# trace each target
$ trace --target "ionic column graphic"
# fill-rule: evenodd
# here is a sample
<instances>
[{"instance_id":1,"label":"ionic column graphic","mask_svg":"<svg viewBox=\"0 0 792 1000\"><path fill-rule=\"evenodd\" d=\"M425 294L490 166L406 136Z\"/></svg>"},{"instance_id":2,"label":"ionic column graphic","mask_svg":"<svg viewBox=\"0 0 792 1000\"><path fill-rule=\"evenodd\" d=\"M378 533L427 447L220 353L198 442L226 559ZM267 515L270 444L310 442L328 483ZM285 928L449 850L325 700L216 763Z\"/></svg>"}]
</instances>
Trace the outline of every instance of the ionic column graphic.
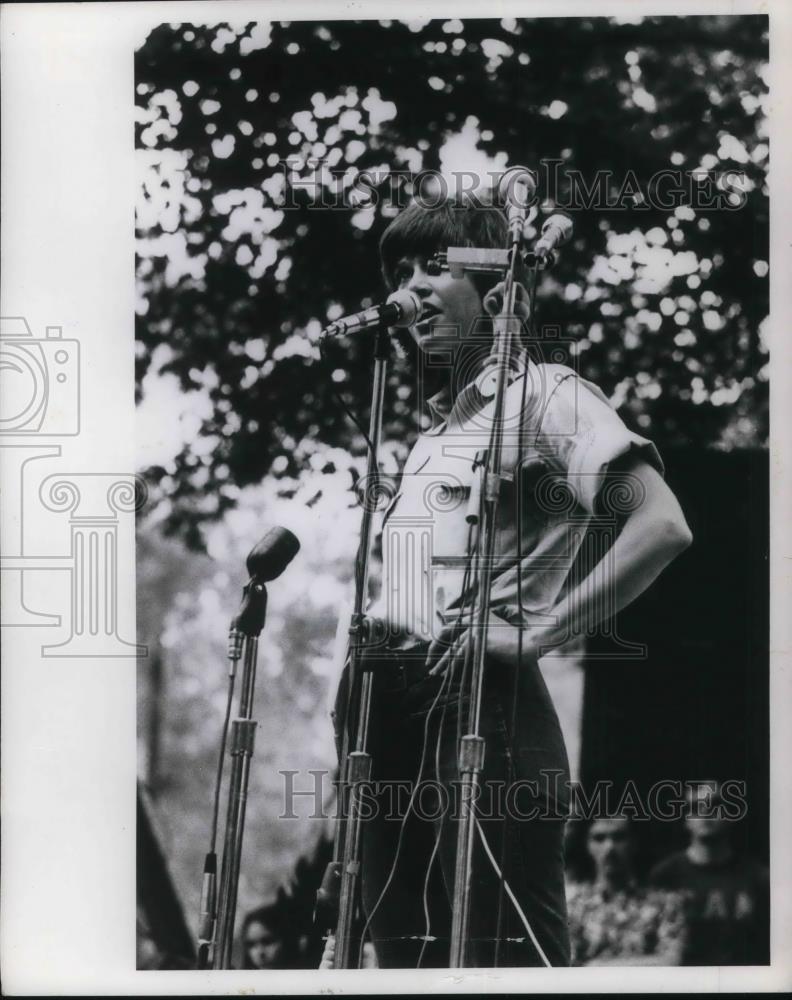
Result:
<instances>
[{"instance_id":1,"label":"ionic column graphic","mask_svg":"<svg viewBox=\"0 0 792 1000\"><path fill-rule=\"evenodd\" d=\"M432 582L432 554L433 522L431 518L424 517L394 516L383 531L383 553L387 553L390 575L384 596L390 621L399 623L409 632L429 640L434 637L431 631L434 609L434 598Z\"/></svg>"},{"instance_id":2,"label":"ionic column graphic","mask_svg":"<svg viewBox=\"0 0 792 1000\"><path fill-rule=\"evenodd\" d=\"M118 634L118 600L120 571L118 556L119 514L131 514L143 504L143 494L139 482L133 475L99 474L76 474L69 476L50 476L42 483L40 494L43 505L48 509L57 512L69 511L71 535L71 635L63 642L42 647L42 655L50 657L126 657L147 655L146 647L122 639Z\"/></svg>"}]
</instances>

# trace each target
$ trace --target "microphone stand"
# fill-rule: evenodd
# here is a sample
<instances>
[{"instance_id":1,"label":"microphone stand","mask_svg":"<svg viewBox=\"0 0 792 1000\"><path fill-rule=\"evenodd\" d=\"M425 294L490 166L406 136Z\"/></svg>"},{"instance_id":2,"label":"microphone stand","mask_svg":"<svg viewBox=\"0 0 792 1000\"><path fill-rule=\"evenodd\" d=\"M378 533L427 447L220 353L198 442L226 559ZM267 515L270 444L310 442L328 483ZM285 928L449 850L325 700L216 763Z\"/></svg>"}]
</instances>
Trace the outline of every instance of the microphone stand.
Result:
<instances>
[{"instance_id":1,"label":"microphone stand","mask_svg":"<svg viewBox=\"0 0 792 1000\"><path fill-rule=\"evenodd\" d=\"M227 814L219 895L216 942L213 955L213 969L231 969L231 963L239 877L249 777L257 723L252 717L259 636L265 623L267 600L267 592L263 581L269 578L258 564L255 548L246 561L251 578L245 587L241 608L231 627L229 635L229 658L233 677L237 660L242 659L242 673L238 717L232 721L230 754L231 758Z\"/></svg>"},{"instance_id":2,"label":"microphone stand","mask_svg":"<svg viewBox=\"0 0 792 1000\"><path fill-rule=\"evenodd\" d=\"M480 466L482 513L472 565L474 604L472 636L472 665L469 685L470 699L466 733L461 738L459 747L460 795L460 812L455 869L450 958L450 968L463 968L467 966L470 913L472 864L475 827L475 803L479 794L479 781L485 754L485 740L479 733L490 605L490 592L495 558L495 534L501 487L505 394L517 320L514 314L515 289L514 272L519 253L519 238L515 236L508 257L508 266L504 280L503 308L494 321L493 351L496 368L496 383L491 431L487 451ZM474 250L471 255L474 270L488 270L501 267L504 262L503 251ZM460 257L469 252L466 248L459 251ZM490 266L485 258L490 254Z\"/></svg>"},{"instance_id":3,"label":"microphone stand","mask_svg":"<svg viewBox=\"0 0 792 1000\"><path fill-rule=\"evenodd\" d=\"M343 730L333 859L326 870L317 898L317 911L321 913L327 927L335 930L335 968L349 968L360 871L362 820L360 808L363 787L370 780L372 759L367 750L373 679L371 672L361 670L364 647L370 636L364 607L368 594L368 580L372 543L374 504L371 499L377 496L376 484L379 474L377 457L380 443L390 337L385 327L379 327L376 333L372 395L369 430L370 447L368 457L363 506L356 563L354 604L349 631L348 661L348 708Z\"/></svg>"}]
</instances>

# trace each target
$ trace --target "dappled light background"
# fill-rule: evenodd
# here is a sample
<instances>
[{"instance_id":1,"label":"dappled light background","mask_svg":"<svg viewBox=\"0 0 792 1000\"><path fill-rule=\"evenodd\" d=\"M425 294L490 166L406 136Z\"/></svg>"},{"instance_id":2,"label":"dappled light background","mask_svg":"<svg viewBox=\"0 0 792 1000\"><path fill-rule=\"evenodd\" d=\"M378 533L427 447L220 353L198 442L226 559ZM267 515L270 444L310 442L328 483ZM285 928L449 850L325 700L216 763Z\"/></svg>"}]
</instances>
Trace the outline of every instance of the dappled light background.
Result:
<instances>
[{"instance_id":1,"label":"dappled light background","mask_svg":"<svg viewBox=\"0 0 792 1000\"><path fill-rule=\"evenodd\" d=\"M365 468L364 442L331 393L334 386L364 415L370 387L370 347L364 339L331 347L322 363L317 340L327 321L384 296L375 245L384 227L412 193L407 172L438 171L452 187L458 170L487 175L518 163L538 170L541 216L560 204L574 217L575 237L539 290L539 322L558 326L581 373L602 386L627 423L664 447L684 444L709 449L763 448L767 439L767 347L768 237L766 101L767 18L761 17L696 17L306 22L159 26L136 56L138 463L151 491L139 525L139 632L152 654L140 668L140 768L157 802L174 877L194 923L211 809L211 789L224 702L226 631L241 597L246 553L271 524L295 528L302 552L270 590L269 618L261 649L256 715L259 722L239 903L244 910L269 898L298 856L320 833L306 802L300 820L272 822L280 808L281 770L333 766L332 742L326 711L335 629L349 589L359 515L352 487ZM383 471L395 474L421 425L412 386L397 358L387 396ZM669 206L652 196L651 179L661 171L678 171L684 191ZM585 209L569 202L582 191L590 196Z\"/></svg>"}]
</instances>

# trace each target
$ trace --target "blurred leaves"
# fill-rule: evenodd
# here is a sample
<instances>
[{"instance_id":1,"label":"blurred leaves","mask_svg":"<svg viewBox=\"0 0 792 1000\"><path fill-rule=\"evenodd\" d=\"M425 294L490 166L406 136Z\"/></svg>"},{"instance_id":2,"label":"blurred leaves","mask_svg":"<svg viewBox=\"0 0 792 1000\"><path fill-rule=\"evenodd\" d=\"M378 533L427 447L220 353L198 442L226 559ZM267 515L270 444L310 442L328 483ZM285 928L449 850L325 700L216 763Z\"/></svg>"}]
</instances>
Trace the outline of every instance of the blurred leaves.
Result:
<instances>
[{"instance_id":1,"label":"blurred leaves","mask_svg":"<svg viewBox=\"0 0 792 1000\"><path fill-rule=\"evenodd\" d=\"M359 412L367 406L371 364L368 344L330 345L329 368L319 362L316 338L328 319L383 296L375 243L399 203L408 201L407 172L440 168L443 142L460 132L472 133L480 150L499 163L536 166L546 209L599 190L607 204L570 210L577 229L556 270L541 284L539 322L559 326L583 375L603 386L628 422L663 446L682 442L717 447L762 446L767 436L767 353L759 332L768 311L768 230L766 100L767 18L758 16L310 22L161 26L149 35L136 60L137 124L140 188L138 211L138 379L173 373L184 392L201 392L210 403L199 430L173 461L149 470L154 496L165 505L166 526L199 547L202 527L235 506L240 490L270 474L294 478L316 453L316 441L361 455L364 446L330 392L334 379ZM385 432L399 458L417 429L411 385L394 365ZM717 199L723 207L707 209L701 199ZM725 171L739 171L739 179L716 179ZM353 190L370 196L351 206Z\"/></svg>"}]
</instances>

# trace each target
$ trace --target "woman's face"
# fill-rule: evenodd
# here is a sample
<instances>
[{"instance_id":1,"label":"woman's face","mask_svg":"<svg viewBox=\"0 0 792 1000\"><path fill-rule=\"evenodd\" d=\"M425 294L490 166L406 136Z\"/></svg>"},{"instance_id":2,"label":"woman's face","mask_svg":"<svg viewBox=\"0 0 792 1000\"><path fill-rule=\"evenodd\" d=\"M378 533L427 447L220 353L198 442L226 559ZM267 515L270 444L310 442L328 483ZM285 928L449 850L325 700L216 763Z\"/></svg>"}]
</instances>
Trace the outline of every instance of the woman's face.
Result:
<instances>
[{"instance_id":1,"label":"woman's face","mask_svg":"<svg viewBox=\"0 0 792 1000\"><path fill-rule=\"evenodd\" d=\"M253 921L247 927L244 939L244 946L251 964L254 968L263 969L272 967L278 958L280 951L280 944L266 925L258 921Z\"/></svg>"},{"instance_id":2,"label":"woman's face","mask_svg":"<svg viewBox=\"0 0 792 1000\"><path fill-rule=\"evenodd\" d=\"M613 881L621 881L631 876L632 854L632 844L629 822L623 819L596 820L589 830L587 842L589 851L595 863L598 879L608 882Z\"/></svg>"},{"instance_id":3,"label":"woman's face","mask_svg":"<svg viewBox=\"0 0 792 1000\"><path fill-rule=\"evenodd\" d=\"M415 292L422 301L424 308L420 322L409 329L420 350L425 352L439 349L455 349L463 341L469 339L475 328L476 321L486 316L478 293L470 277L455 278L445 269L438 275L429 275L426 271L426 259L419 256L402 258L397 264L394 273L398 288Z\"/></svg>"}]
</instances>

